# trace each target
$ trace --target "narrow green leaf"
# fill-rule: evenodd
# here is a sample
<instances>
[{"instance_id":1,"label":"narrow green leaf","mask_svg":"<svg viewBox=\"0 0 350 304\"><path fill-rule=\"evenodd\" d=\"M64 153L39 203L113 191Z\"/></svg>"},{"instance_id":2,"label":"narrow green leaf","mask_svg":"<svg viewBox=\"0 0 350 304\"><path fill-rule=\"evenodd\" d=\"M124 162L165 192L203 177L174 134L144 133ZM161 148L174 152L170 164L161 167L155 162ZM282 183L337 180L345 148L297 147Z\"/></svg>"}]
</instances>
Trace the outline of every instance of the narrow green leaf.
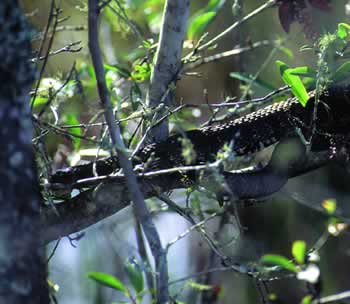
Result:
<instances>
[{"instance_id":1,"label":"narrow green leaf","mask_svg":"<svg viewBox=\"0 0 350 304\"><path fill-rule=\"evenodd\" d=\"M116 73L120 76L124 78L129 78L131 76L131 72L126 68L120 65L114 64L116 65L112 65L104 64L104 69L107 71L111 71Z\"/></svg>"},{"instance_id":2,"label":"narrow green leaf","mask_svg":"<svg viewBox=\"0 0 350 304\"><path fill-rule=\"evenodd\" d=\"M290 70L290 74L293 75L303 77L316 78L317 73L318 72L313 69L306 66L304 66L302 67L291 68Z\"/></svg>"},{"instance_id":3,"label":"narrow green leaf","mask_svg":"<svg viewBox=\"0 0 350 304\"><path fill-rule=\"evenodd\" d=\"M295 97L297 97L302 106L305 107L309 98L309 97L306 90L304 85L299 76L293 75L291 73L292 69L287 65L283 62L278 60L276 63L279 69L281 75L284 82L291 87L292 93L293 93Z\"/></svg>"},{"instance_id":4,"label":"narrow green leaf","mask_svg":"<svg viewBox=\"0 0 350 304\"><path fill-rule=\"evenodd\" d=\"M336 82L342 80L343 80L349 76L350 74L350 61L348 61L339 66L338 69L335 71L333 79L335 83Z\"/></svg>"},{"instance_id":5,"label":"narrow green leaf","mask_svg":"<svg viewBox=\"0 0 350 304\"><path fill-rule=\"evenodd\" d=\"M125 286L120 280L109 274L101 272L89 272L88 275L89 278L94 280L99 283L103 285L114 289L124 293L125 294L127 293L127 289Z\"/></svg>"},{"instance_id":6,"label":"narrow green leaf","mask_svg":"<svg viewBox=\"0 0 350 304\"><path fill-rule=\"evenodd\" d=\"M292 254L294 258L298 264L304 264L305 260L306 250L306 243L303 241L297 240L299 241L295 241L292 246Z\"/></svg>"},{"instance_id":7,"label":"narrow green leaf","mask_svg":"<svg viewBox=\"0 0 350 304\"><path fill-rule=\"evenodd\" d=\"M293 59L294 58L294 54L292 50L289 48L281 46L279 46L278 50L279 48L279 52L280 51L286 55L289 59Z\"/></svg>"},{"instance_id":8,"label":"narrow green leaf","mask_svg":"<svg viewBox=\"0 0 350 304\"><path fill-rule=\"evenodd\" d=\"M129 278L130 282L134 288L137 293L141 293L143 291L144 287L144 280L142 272L137 268L135 264L131 263L127 263L125 266L125 269Z\"/></svg>"},{"instance_id":9,"label":"narrow green leaf","mask_svg":"<svg viewBox=\"0 0 350 304\"><path fill-rule=\"evenodd\" d=\"M269 83L261 80L262 79L256 79L254 80L252 76L244 73L231 72L229 75L232 78L237 79L241 81L249 83L249 82L253 82L253 86L254 84L255 86L269 91L277 89L276 88L276 87Z\"/></svg>"},{"instance_id":10,"label":"narrow green leaf","mask_svg":"<svg viewBox=\"0 0 350 304\"><path fill-rule=\"evenodd\" d=\"M208 11L215 11L217 12L222 6L226 1L224 0L210 0L205 10Z\"/></svg>"},{"instance_id":11,"label":"narrow green leaf","mask_svg":"<svg viewBox=\"0 0 350 304\"><path fill-rule=\"evenodd\" d=\"M261 261L262 263L276 266L279 266L285 269L293 272L297 272L297 267L287 258L283 256L279 255L267 254L269 255L264 255L261 259Z\"/></svg>"},{"instance_id":12,"label":"narrow green leaf","mask_svg":"<svg viewBox=\"0 0 350 304\"><path fill-rule=\"evenodd\" d=\"M191 40L195 38L195 37L199 37L203 34L210 23L215 17L217 13L213 11L209 11L195 17L190 24L188 28L188 36Z\"/></svg>"},{"instance_id":13,"label":"narrow green leaf","mask_svg":"<svg viewBox=\"0 0 350 304\"><path fill-rule=\"evenodd\" d=\"M339 38L344 40L346 38L350 31L350 25L346 23L339 23L338 26L337 35Z\"/></svg>"}]
</instances>

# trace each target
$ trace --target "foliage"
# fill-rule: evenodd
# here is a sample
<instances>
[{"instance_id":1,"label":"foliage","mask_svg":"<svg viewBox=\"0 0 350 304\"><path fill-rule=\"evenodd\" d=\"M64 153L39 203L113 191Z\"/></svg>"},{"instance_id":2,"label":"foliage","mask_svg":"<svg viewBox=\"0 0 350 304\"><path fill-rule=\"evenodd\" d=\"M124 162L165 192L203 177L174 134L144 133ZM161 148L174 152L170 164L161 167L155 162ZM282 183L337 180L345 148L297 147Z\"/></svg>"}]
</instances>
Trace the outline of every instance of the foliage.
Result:
<instances>
[{"instance_id":1,"label":"foliage","mask_svg":"<svg viewBox=\"0 0 350 304\"><path fill-rule=\"evenodd\" d=\"M113 106L113 110L128 148L123 151L130 157L139 144L147 144L142 133L159 122L158 112L164 109L170 126L184 135L179 141L185 165L195 164L198 157L194 146L184 131L198 126L200 122L209 125L216 121L225 121L238 117L252 108L259 107L259 103L243 103L229 107L211 107L212 97L208 98L207 105L200 94L201 105L192 104L187 107L167 107L162 103L151 109L146 106L146 97L156 51L164 0L142 0L119 1L106 1L102 9L101 34L106 32L119 42L113 45L113 63L108 62L108 51L104 55L104 69L106 82ZM88 58L83 53L78 58L67 75L56 73L47 73L39 80L37 92L32 92L31 101L34 115L40 122L35 140L42 178L46 183L51 170L48 160L54 159L54 167L63 167L75 164L81 159L92 160L110 155L111 143L102 117L104 109L100 108L96 90L97 82L95 72ZM347 81L350 75L349 46L350 24L339 23L335 32L322 35L313 45L300 48L301 57L309 50L313 62L300 63L299 56L288 44L289 40L278 37L273 41L269 38L269 55L256 66L248 61L255 56L255 49L246 28L239 29L244 39L234 46L234 50L246 47L253 55L249 58L243 51L238 63L230 60L230 65L223 64L230 79L241 86L245 99L249 99L257 93L278 91L278 84L265 69L275 69L275 61L281 77L305 108L309 99L308 91L316 88L317 96L330 85ZM154 205L154 212L159 214L165 210L178 213L195 223L202 222L199 226L193 226L180 237L196 230L223 264L227 261L222 253L228 244L237 241L231 234L229 242L221 243L221 231L214 235L207 233L206 220L222 215L222 226L231 225L236 219L238 228L244 231L245 227L241 227L236 206L218 205L222 202L216 190L226 187L221 171L228 161L246 164L246 159L240 159L232 152L233 142L225 144L216 158L221 165L209 172L214 176L205 190L196 186L186 189L186 206L161 206L157 200ZM201 70L201 64L228 59L216 49L200 50L200 46L212 35L211 26L215 26L218 16L229 3L223 0L208 0L190 16L185 45L191 48L184 51L183 66L176 77L182 77L181 83L189 86L188 91L198 90L193 75L216 83L213 69L207 75L205 69ZM258 264L255 260L247 263L235 262L224 268L237 271L244 275L248 274L258 281L271 273L278 275L286 273L297 280L316 286L320 277L321 267L311 257L313 247L306 241L298 240L292 243L290 255L264 254ZM124 267L126 278L102 272L89 272L88 277L102 286L110 288L126 298L128 302L143 303L146 294L154 295L143 269L132 263L126 263ZM325 199L320 207L326 215L326 234L336 237L342 234L348 227L339 215L341 211L335 199ZM279 0L277 4L280 21L284 30L288 32L293 21L306 25L299 19L298 10L291 2ZM223 286L186 279L179 289L185 288L201 293L208 293L219 298L224 297ZM307 1L310 6L329 11L328 1L314 1ZM310 303L317 297L307 291L301 303ZM263 101L278 100L286 97L287 93L281 96L274 96ZM171 290L178 303L185 297ZM220 88L220 92L213 96L227 95L225 90ZM45 197L56 199L49 189ZM175 88L172 84L168 89L173 93ZM244 10L234 16L240 17ZM233 97L226 100L239 101ZM279 55L284 60L275 60ZM234 1L234 5L239 5L239 1ZM296 1L304 5L305 1ZM197 69L192 69L191 64Z\"/></svg>"},{"instance_id":2,"label":"foliage","mask_svg":"<svg viewBox=\"0 0 350 304\"><path fill-rule=\"evenodd\" d=\"M135 292L135 299L128 287L122 283L119 279L107 273L99 272L89 272L88 275L89 278L104 286L114 289L119 292L123 294L125 297L130 299L132 303L141 303L144 295L144 284L143 275L141 271L137 268L135 264L131 263L125 263L125 270L129 280Z\"/></svg>"}]
</instances>

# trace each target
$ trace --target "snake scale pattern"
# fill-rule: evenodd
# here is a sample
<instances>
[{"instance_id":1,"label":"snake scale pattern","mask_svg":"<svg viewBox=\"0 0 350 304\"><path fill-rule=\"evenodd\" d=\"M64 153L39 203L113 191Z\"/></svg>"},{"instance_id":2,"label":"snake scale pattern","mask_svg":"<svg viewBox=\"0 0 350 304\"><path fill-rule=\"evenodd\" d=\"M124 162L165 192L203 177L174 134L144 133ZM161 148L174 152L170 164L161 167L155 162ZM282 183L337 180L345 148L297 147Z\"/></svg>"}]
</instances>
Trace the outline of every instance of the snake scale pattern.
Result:
<instances>
[{"instance_id":1,"label":"snake scale pattern","mask_svg":"<svg viewBox=\"0 0 350 304\"><path fill-rule=\"evenodd\" d=\"M316 120L313 122L315 101L314 92L309 93L310 99L304 108L296 98L290 98L284 101L274 103L249 114L225 123L188 131L183 134L174 134L164 141L147 145L136 154L133 160L134 165L147 164L147 170L157 170L171 168L185 165L185 161L182 155L183 148L180 139L184 137L190 140L196 153L196 158L192 165L204 164L214 160L217 154L225 143L232 143L232 150L239 156L255 152L282 140L296 135L296 129L300 129L306 139L311 135L312 123L316 124L317 135L313 137L311 148L314 151L322 151L330 148L330 140L332 136L349 134L350 130L350 86L343 85L330 87L321 94L318 105ZM50 182L55 183L70 184L85 178L93 177L93 162L56 171L52 176ZM118 159L116 156L97 160L95 164L97 175L109 175L119 168Z\"/></svg>"}]
</instances>

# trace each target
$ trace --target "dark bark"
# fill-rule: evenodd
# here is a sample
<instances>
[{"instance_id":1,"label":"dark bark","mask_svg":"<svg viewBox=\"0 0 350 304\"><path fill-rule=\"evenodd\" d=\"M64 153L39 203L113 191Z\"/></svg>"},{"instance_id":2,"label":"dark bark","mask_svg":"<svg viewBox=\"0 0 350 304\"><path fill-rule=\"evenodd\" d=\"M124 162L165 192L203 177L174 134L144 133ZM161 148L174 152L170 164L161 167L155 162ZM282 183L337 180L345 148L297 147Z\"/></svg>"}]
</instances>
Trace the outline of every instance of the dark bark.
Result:
<instances>
[{"instance_id":1,"label":"dark bark","mask_svg":"<svg viewBox=\"0 0 350 304\"><path fill-rule=\"evenodd\" d=\"M0 136L1 140L0 159L0 294L0 303L49 303L49 299L46 278L46 269L43 252L44 248L40 246L39 223L39 203L40 197L31 142L32 136L32 127L28 96L29 89L34 79L35 73L29 62L31 53L30 40L30 30L25 21L17 1L11 0L1 0L0 5L0 110Z\"/></svg>"}]
</instances>

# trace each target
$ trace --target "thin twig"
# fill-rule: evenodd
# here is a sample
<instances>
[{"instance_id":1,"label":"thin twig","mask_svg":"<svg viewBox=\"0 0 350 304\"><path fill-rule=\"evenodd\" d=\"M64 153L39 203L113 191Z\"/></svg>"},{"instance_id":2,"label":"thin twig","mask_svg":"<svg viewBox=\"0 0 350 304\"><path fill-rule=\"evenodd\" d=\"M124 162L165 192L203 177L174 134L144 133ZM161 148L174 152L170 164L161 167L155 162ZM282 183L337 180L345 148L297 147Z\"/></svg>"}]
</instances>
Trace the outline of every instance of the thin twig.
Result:
<instances>
[{"instance_id":1,"label":"thin twig","mask_svg":"<svg viewBox=\"0 0 350 304\"><path fill-rule=\"evenodd\" d=\"M210 56L198 59L197 61L188 63L184 66L183 73L185 73L190 70L198 67L204 64L210 63L230 57L242 54L246 52L250 51L263 46L268 46L272 43L268 40L262 40L264 41L259 41L247 46L234 48L231 50L223 52Z\"/></svg>"},{"instance_id":2,"label":"thin twig","mask_svg":"<svg viewBox=\"0 0 350 304\"><path fill-rule=\"evenodd\" d=\"M38 115L38 119L39 118L42 116L58 94L59 93L63 90L71 79L75 70L76 63L74 62L72 66L64 83L50 96L48 101L45 103L43 107L40 111ZM34 99L36 95L34 95L32 105L34 105Z\"/></svg>"},{"instance_id":3,"label":"thin twig","mask_svg":"<svg viewBox=\"0 0 350 304\"><path fill-rule=\"evenodd\" d=\"M48 55L48 56L52 56L57 55L64 52L75 53L79 52L81 51L83 47L81 46L80 45L81 41L78 41L70 43L69 44L57 50L53 51L51 51ZM32 57L31 62L35 63L36 62L39 60L43 60L47 57L45 56L39 56L41 57L33 58ZM72 48L76 46L80 46L77 48Z\"/></svg>"},{"instance_id":4,"label":"thin twig","mask_svg":"<svg viewBox=\"0 0 350 304\"><path fill-rule=\"evenodd\" d=\"M198 47L198 51L202 51L212 46L232 31L253 17L259 14L266 9L270 8L276 4L276 0L268 0L268 1L256 9L252 12L236 22L209 41L206 43Z\"/></svg>"},{"instance_id":5,"label":"thin twig","mask_svg":"<svg viewBox=\"0 0 350 304\"><path fill-rule=\"evenodd\" d=\"M55 35L56 28L59 22L59 14L61 13L61 9L56 7L55 0L52 0L50 10L49 16L43 39L38 53L38 58L40 58L49 29L53 18L54 18L54 23L52 29L52 35L50 38L47 49L46 53L44 56L43 63L40 70L39 77L39 78L36 84L33 97L31 103L31 110L33 110L33 108L37 94L40 84L48 59L51 48L52 47Z\"/></svg>"}]
</instances>

